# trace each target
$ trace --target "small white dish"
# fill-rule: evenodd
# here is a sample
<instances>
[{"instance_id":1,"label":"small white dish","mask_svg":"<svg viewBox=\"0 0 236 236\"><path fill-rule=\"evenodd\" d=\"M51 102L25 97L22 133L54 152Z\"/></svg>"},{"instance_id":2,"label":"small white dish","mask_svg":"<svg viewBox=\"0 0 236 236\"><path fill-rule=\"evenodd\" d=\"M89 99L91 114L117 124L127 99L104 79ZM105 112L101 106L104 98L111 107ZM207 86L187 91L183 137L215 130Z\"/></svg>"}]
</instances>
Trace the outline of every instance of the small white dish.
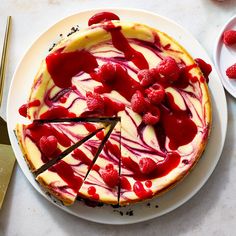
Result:
<instances>
[{"instance_id":1,"label":"small white dish","mask_svg":"<svg viewBox=\"0 0 236 236\"><path fill-rule=\"evenodd\" d=\"M236 30L236 15L235 15L225 24L220 32L217 40L215 49L214 54L214 60L216 68L220 76L223 85L226 90L235 98L236 98L236 79L229 79L226 74L226 72L227 68L236 63L236 45L230 46L226 46L223 42L223 35L224 31L231 29Z\"/></svg>"}]
</instances>

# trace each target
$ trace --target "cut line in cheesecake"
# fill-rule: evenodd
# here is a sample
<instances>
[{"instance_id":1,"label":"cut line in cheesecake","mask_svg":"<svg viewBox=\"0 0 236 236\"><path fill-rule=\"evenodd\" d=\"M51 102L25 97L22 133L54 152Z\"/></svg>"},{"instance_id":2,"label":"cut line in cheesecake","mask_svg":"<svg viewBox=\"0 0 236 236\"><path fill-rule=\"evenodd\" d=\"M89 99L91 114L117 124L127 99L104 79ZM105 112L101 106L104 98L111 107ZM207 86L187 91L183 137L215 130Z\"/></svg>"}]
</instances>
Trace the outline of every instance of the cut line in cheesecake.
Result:
<instances>
[{"instance_id":1,"label":"cut line in cheesecake","mask_svg":"<svg viewBox=\"0 0 236 236\"><path fill-rule=\"evenodd\" d=\"M33 173L39 170L43 166L50 161L67 154L72 149L78 145L82 143L95 133L100 130L106 127L108 123L77 122L71 121L65 121L58 123L46 123L34 122L28 125L24 124L17 124L15 131L15 134L21 149L24 157L30 169Z\"/></svg>"},{"instance_id":2,"label":"cut line in cheesecake","mask_svg":"<svg viewBox=\"0 0 236 236\"><path fill-rule=\"evenodd\" d=\"M45 189L51 194L61 200L64 205L69 205L73 204L79 193L81 186L83 186L84 181L96 162L96 160L99 156L114 127L113 128L111 124L104 129L93 134L88 137L86 141L76 147L67 155L53 162L46 166L45 170L37 175L36 179L45 190ZM96 198L97 194L95 192L92 196ZM91 189L87 193L94 193Z\"/></svg>"}]
</instances>

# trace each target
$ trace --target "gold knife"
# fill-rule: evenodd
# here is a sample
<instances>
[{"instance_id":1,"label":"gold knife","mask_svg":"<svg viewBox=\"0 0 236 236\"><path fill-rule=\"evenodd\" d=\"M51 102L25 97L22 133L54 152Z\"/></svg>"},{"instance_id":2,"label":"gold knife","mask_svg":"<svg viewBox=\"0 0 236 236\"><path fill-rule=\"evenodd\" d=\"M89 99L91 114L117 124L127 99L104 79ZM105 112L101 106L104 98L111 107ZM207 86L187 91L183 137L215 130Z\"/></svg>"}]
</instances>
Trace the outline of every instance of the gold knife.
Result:
<instances>
[{"instance_id":1,"label":"gold knife","mask_svg":"<svg viewBox=\"0 0 236 236\"><path fill-rule=\"evenodd\" d=\"M1 132L0 139L0 209L1 209L6 192L9 184L13 169L15 161L15 157L12 149L10 143L7 130L6 123L1 117L0 119L0 128Z\"/></svg>"},{"instance_id":2,"label":"gold knife","mask_svg":"<svg viewBox=\"0 0 236 236\"><path fill-rule=\"evenodd\" d=\"M10 142L8 135L7 126L6 122L0 117L0 171L0 209L1 209L4 198L6 194L7 188L9 184L13 169L15 161L15 157L13 151L11 147ZM9 35L10 24L11 22L11 17L8 17L7 22L2 53L0 69L0 104L1 106L3 91L5 76L5 72L6 58Z\"/></svg>"}]
</instances>

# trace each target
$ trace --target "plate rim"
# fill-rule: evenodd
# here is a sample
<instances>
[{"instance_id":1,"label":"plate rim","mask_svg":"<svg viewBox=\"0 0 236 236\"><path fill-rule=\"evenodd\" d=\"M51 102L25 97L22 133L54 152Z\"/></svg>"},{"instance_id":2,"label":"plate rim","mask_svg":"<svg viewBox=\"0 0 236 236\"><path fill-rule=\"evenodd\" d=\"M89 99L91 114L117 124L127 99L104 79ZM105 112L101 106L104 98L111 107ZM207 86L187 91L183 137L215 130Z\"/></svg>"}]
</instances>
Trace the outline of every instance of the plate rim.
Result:
<instances>
[{"instance_id":1,"label":"plate rim","mask_svg":"<svg viewBox=\"0 0 236 236\"><path fill-rule=\"evenodd\" d=\"M67 208L60 206L50 199L43 191L36 188L28 177L24 172L25 172L21 167L17 159L20 168L24 175L37 191L38 192L52 203L66 212L77 217L93 222L104 224L115 225L124 225L142 222L164 215L174 210L182 205L191 199L205 184L215 169L219 160L221 156L225 141L227 129L228 117L228 111L225 92L221 83L220 82L220 77L213 65L213 70L215 70L216 77L220 84L222 88L222 92L224 96L223 103L225 104L224 108L226 112L225 117L225 121L222 125L224 133L222 135L222 145L219 151L218 158L216 162L211 166L210 170L200 185L196 188L189 194L176 204L170 207L165 210L160 214L152 215L148 217L133 221L131 220L127 222L104 222L104 220L90 219L89 217L85 217L72 212ZM35 43L43 37L56 25L72 17L85 13L89 14L101 11L131 11L137 13L141 12L164 20L180 29L192 39L198 46L202 48L209 62L214 65L211 60L206 51L203 47L189 31L179 24L170 19L169 18L153 12L136 8L125 8L113 7L111 8L98 8L86 9L79 11L73 13L61 18L54 23L50 25L47 29L39 33L39 34L28 48L23 54L17 65L10 84L7 100L6 118L8 122L9 121L10 103L10 97L15 78L18 70L20 66L24 59L33 47ZM14 138L12 137L9 123L7 122L9 137L12 144ZM13 146L14 153L16 153L15 147Z\"/></svg>"}]
</instances>

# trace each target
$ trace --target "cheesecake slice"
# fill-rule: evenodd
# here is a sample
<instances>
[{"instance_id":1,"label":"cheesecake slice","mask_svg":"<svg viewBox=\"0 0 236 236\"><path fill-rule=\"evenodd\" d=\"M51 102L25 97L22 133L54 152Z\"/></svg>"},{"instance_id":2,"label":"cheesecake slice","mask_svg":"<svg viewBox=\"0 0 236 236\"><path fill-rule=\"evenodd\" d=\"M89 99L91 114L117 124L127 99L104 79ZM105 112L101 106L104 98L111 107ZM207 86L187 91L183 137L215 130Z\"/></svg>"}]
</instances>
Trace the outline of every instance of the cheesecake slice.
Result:
<instances>
[{"instance_id":1,"label":"cheesecake slice","mask_svg":"<svg viewBox=\"0 0 236 236\"><path fill-rule=\"evenodd\" d=\"M99 154L95 162L82 185L79 191L78 195L83 198L90 199L95 201L102 202L107 204L118 205L120 177L119 177L120 169L119 171L120 159L120 139L121 129L120 122L118 122L111 133L102 150Z\"/></svg>"},{"instance_id":2,"label":"cheesecake slice","mask_svg":"<svg viewBox=\"0 0 236 236\"><path fill-rule=\"evenodd\" d=\"M17 124L15 132L23 154L26 161L31 171L34 172L47 163L52 159L56 158L76 143L81 142L89 135L102 129L108 124L100 122L97 123L89 122L71 122L50 122L48 123L34 122L28 125L22 124Z\"/></svg>"},{"instance_id":3,"label":"cheesecake slice","mask_svg":"<svg viewBox=\"0 0 236 236\"><path fill-rule=\"evenodd\" d=\"M104 130L102 130L75 149L69 154L48 169L37 176L36 179L44 189L58 199L62 201L65 205L69 205L73 204L77 196L77 194L80 189L85 177L87 173L91 168L94 160L107 132L108 132L109 128L108 127Z\"/></svg>"}]
</instances>

